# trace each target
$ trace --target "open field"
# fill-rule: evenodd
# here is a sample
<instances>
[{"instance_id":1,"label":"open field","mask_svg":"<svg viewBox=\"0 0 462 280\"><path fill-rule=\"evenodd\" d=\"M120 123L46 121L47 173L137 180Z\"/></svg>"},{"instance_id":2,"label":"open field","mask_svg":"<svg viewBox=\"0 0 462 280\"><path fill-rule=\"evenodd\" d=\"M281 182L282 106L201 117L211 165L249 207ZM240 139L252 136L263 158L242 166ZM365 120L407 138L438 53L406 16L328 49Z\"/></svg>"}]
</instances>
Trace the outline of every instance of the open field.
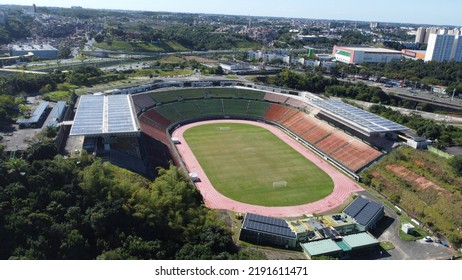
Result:
<instances>
[{"instance_id":1,"label":"open field","mask_svg":"<svg viewBox=\"0 0 462 280\"><path fill-rule=\"evenodd\" d=\"M322 199L331 193L333 189L333 181L326 173L310 161L301 155L266 129L247 124L225 123L217 123L198 126L188 129L185 133L185 139L213 185L221 194L237 201L256 205L269 206L285 206L306 204Z\"/></svg>"},{"instance_id":2,"label":"open field","mask_svg":"<svg viewBox=\"0 0 462 280\"><path fill-rule=\"evenodd\" d=\"M417 151L407 147L402 147L381 160L373 166L365 170L363 174L363 182L382 193L411 216L417 219L437 235L440 234L446 237L452 244L462 244L462 234L460 230L462 226L462 187L462 178L454 174L446 159L438 157L427 151Z\"/></svg>"},{"instance_id":3,"label":"open field","mask_svg":"<svg viewBox=\"0 0 462 280\"><path fill-rule=\"evenodd\" d=\"M108 43L109 42L94 43L94 46L102 49L111 50L117 50L135 52L170 52L183 51L187 51L189 50L177 42L173 41L165 41L154 44L153 43L139 42L112 41L114 42Z\"/></svg>"}]
</instances>

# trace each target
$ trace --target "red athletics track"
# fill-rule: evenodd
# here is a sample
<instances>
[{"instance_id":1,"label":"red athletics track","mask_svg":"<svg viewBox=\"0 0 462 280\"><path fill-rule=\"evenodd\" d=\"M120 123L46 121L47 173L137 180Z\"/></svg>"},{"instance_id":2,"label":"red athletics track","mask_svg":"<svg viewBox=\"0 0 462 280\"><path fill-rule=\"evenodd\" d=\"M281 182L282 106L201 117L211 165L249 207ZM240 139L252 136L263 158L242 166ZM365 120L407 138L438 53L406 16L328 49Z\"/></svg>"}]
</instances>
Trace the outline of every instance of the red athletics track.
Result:
<instances>
[{"instance_id":1,"label":"red athletics track","mask_svg":"<svg viewBox=\"0 0 462 280\"><path fill-rule=\"evenodd\" d=\"M213 209L225 209L243 213L252 213L274 217L298 217L306 214L319 213L327 211L340 205L349 197L351 193L364 190L348 177L322 159L317 156L307 148L275 126L258 122L235 120L215 120L193 123L182 126L173 132L173 137L177 137L182 143L175 145L189 171L197 173L201 181L194 183L202 195L206 206ZM215 190L184 138L183 134L188 128L211 123L244 123L266 128L301 154L314 163L329 175L332 179L334 183L334 188L332 193L325 198L315 202L303 205L280 207L272 207L252 205L236 201L224 196L216 190Z\"/></svg>"}]
</instances>

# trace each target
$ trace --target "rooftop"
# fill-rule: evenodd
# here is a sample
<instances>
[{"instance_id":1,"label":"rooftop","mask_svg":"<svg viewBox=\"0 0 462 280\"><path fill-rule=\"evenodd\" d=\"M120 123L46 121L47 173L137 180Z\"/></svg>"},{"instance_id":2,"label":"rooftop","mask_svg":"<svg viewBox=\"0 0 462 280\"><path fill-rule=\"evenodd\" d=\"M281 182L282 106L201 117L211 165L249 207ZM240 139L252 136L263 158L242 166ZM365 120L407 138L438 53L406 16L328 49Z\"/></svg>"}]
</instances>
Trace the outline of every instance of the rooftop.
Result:
<instances>
[{"instance_id":1,"label":"rooftop","mask_svg":"<svg viewBox=\"0 0 462 280\"><path fill-rule=\"evenodd\" d=\"M134 108L131 99L130 95L116 95L104 96L84 95L80 97L73 125L70 134L72 136L77 135L96 136L105 134L136 133L140 130L137 122Z\"/></svg>"},{"instance_id":2,"label":"rooftop","mask_svg":"<svg viewBox=\"0 0 462 280\"><path fill-rule=\"evenodd\" d=\"M356 198L350 205L345 208L343 212L347 214L356 220L356 222L364 226L368 226L373 218L383 210L384 206L378 203L370 201L361 197Z\"/></svg>"},{"instance_id":3,"label":"rooftop","mask_svg":"<svg viewBox=\"0 0 462 280\"><path fill-rule=\"evenodd\" d=\"M355 222L350 216L343 214L334 214L330 215L327 215L323 216L324 221L329 225L335 228L336 227L348 225L355 224Z\"/></svg>"},{"instance_id":4,"label":"rooftop","mask_svg":"<svg viewBox=\"0 0 462 280\"><path fill-rule=\"evenodd\" d=\"M362 247L375 245L379 244L379 241L370 234L367 232L363 232L359 233L345 236L343 236L343 240L349 247L353 249L356 248L360 248Z\"/></svg>"},{"instance_id":5,"label":"rooftop","mask_svg":"<svg viewBox=\"0 0 462 280\"><path fill-rule=\"evenodd\" d=\"M311 103L322 110L322 112L340 119L344 122L361 128L369 134L375 133L392 132L409 130L409 128L388 120L366 111L345 103L339 100L329 99L331 100L313 100Z\"/></svg>"},{"instance_id":6,"label":"rooftop","mask_svg":"<svg viewBox=\"0 0 462 280\"><path fill-rule=\"evenodd\" d=\"M292 238L296 238L295 234L289 227L286 221L280 219L258 215L257 214L247 213L244 220L242 227L244 229L252 230L260 232Z\"/></svg>"},{"instance_id":7,"label":"rooftop","mask_svg":"<svg viewBox=\"0 0 462 280\"><path fill-rule=\"evenodd\" d=\"M338 46L338 48L341 48L356 51L362 51L372 53L388 53L403 54L401 53L403 52L390 49L383 48L365 47L354 47L342 46Z\"/></svg>"},{"instance_id":8,"label":"rooftop","mask_svg":"<svg viewBox=\"0 0 462 280\"><path fill-rule=\"evenodd\" d=\"M323 240L310 242L301 244L302 248L311 256L323 255L330 254L339 253L343 251L337 244L336 242L330 239L325 239Z\"/></svg>"},{"instance_id":9,"label":"rooftop","mask_svg":"<svg viewBox=\"0 0 462 280\"><path fill-rule=\"evenodd\" d=\"M23 44L19 45L11 45L11 49L18 51L26 51L43 50L57 50L57 49L47 44L39 44L41 45L35 44Z\"/></svg>"}]
</instances>

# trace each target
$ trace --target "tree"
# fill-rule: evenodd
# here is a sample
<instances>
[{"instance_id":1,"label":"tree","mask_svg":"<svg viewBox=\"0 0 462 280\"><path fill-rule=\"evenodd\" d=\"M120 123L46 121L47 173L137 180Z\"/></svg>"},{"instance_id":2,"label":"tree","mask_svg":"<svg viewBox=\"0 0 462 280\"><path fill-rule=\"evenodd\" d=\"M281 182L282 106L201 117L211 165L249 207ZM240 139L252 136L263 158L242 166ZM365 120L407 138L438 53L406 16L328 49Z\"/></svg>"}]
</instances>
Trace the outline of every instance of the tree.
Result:
<instances>
[{"instance_id":1,"label":"tree","mask_svg":"<svg viewBox=\"0 0 462 280\"><path fill-rule=\"evenodd\" d=\"M449 160L449 163L452 167L454 171L458 176L462 176L462 156L455 156Z\"/></svg>"}]
</instances>

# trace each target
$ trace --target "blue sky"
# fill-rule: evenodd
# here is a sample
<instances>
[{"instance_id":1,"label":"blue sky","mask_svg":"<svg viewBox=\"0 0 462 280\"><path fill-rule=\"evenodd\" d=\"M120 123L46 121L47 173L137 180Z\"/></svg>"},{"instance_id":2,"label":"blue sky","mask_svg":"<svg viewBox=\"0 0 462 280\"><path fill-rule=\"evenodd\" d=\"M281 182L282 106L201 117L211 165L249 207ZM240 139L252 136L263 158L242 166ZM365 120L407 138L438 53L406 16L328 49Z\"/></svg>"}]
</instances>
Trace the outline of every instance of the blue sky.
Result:
<instances>
[{"instance_id":1,"label":"blue sky","mask_svg":"<svg viewBox=\"0 0 462 280\"><path fill-rule=\"evenodd\" d=\"M388 22L462 26L462 18L459 13L462 9L462 1L456 0L418 0L386 0L382 1L366 0L291 0L287 1L277 0L136 0L132 1L120 0L101 1L97 0L74 0L70 1L54 0L0 0L0 4L15 4L30 5L34 3L39 6L58 6L62 7L79 6L86 8L126 9L137 10L206 13L230 14L258 16L273 16L303 18L349 20Z\"/></svg>"}]
</instances>

